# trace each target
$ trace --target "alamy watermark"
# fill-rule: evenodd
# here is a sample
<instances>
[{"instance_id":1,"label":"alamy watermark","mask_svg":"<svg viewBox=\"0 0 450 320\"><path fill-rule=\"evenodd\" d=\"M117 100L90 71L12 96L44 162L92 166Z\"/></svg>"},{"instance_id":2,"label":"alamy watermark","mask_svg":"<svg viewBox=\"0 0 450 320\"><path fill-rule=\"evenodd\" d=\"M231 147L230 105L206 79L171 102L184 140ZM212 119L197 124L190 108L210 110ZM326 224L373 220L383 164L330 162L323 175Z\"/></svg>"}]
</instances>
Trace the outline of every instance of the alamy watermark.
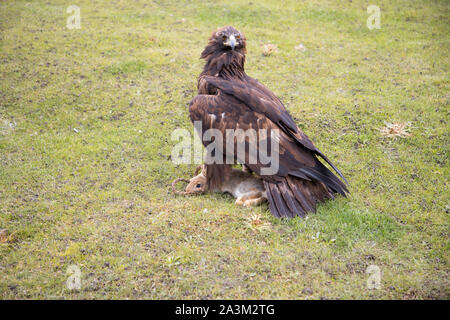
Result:
<instances>
[{"instance_id":1,"label":"alamy watermark","mask_svg":"<svg viewBox=\"0 0 450 320\"><path fill-rule=\"evenodd\" d=\"M66 285L67 289L72 290L80 290L81 288L81 271L79 267L79 266L72 264L67 268L66 273L70 275L69 276L66 282Z\"/></svg>"},{"instance_id":2,"label":"alamy watermark","mask_svg":"<svg viewBox=\"0 0 450 320\"><path fill-rule=\"evenodd\" d=\"M276 129L262 129L256 130L251 128L246 130L240 129L226 129L224 138L222 131L215 129L209 129L203 132L201 121L194 121L194 129L197 133L192 136L190 131L180 128L173 131L171 135L172 141L178 142L172 149L171 157L173 164L199 164L203 163L208 164L234 164L236 158L238 163L255 164L262 164L260 175L272 175L277 173L279 168L279 154L280 130ZM202 135L202 141L208 143L204 151L199 135Z\"/></svg>"},{"instance_id":3,"label":"alamy watermark","mask_svg":"<svg viewBox=\"0 0 450 320\"><path fill-rule=\"evenodd\" d=\"M366 26L371 30L376 29L380 29L381 27L381 12L379 7L375 5L369 5L367 9L367 13L371 15L367 18Z\"/></svg>"},{"instance_id":4,"label":"alamy watermark","mask_svg":"<svg viewBox=\"0 0 450 320\"><path fill-rule=\"evenodd\" d=\"M366 273L370 274L370 275L367 280L367 288L371 290L376 289L378 289L377 290L381 288L381 271L378 265L369 265L367 269L366 268Z\"/></svg>"},{"instance_id":5,"label":"alamy watermark","mask_svg":"<svg viewBox=\"0 0 450 320\"><path fill-rule=\"evenodd\" d=\"M81 27L81 12L80 7L79 7L75 5L71 5L67 8L66 13L71 14L67 19L66 23L66 27L69 29L80 29Z\"/></svg>"}]
</instances>

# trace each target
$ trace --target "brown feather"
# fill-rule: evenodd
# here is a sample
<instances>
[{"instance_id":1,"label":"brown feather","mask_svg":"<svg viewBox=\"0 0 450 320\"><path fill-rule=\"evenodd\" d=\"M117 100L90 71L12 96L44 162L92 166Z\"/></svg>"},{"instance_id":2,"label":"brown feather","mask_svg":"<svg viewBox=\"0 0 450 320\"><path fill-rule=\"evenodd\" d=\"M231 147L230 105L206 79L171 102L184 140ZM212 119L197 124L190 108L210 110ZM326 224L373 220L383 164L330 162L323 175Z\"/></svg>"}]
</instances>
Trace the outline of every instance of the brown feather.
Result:
<instances>
[{"instance_id":1,"label":"brown feather","mask_svg":"<svg viewBox=\"0 0 450 320\"><path fill-rule=\"evenodd\" d=\"M201 121L203 132L212 128L220 130L223 136L223 163L227 156L241 163L263 179L269 203L269 208L274 216L291 218L297 216L304 216L308 212L315 212L317 203L334 198L335 192L345 196L348 191L344 183L319 161L318 157L322 158L343 178L342 174L297 126L280 100L266 87L245 73L244 68L246 48L245 38L242 33L231 27L224 27L213 33L200 57L207 61L198 79L198 94L189 105L191 121ZM273 175L261 175L261 171L265 166L258 157L256 163L250 163L250 147L257 142L245 136L245 155L241 160L237 152L237 139L227 146L226 129L265 129L268 133L265 138L269 147L272 137L271 132L276 130L279 142L279 171ZM231 165L215 164L207 164L207 176L211 189L218 188L226 171L231 169ZM234 50L225 46L221 39L232 34L241 35L240 41ZM211 141L203 141L204 146L208 145Z\"/></svg>"}]
</instances>

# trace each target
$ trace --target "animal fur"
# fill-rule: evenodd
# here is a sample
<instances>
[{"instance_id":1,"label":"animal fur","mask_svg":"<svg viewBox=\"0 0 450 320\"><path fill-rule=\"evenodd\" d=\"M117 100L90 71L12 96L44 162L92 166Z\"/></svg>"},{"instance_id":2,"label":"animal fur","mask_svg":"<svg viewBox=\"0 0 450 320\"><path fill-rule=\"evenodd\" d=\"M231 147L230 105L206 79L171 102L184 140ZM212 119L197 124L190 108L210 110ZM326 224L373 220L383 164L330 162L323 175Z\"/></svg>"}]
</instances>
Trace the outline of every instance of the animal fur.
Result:
<instances>
[{"instance_id":1,"label":"animal fur","mask_svg":"<svg viewBox=\"0 0 450 320\"><path fill-rule=\"evenodd\" d=\"M227 175L223 177L223 181L218 188L210 189L208 187L206 172L206 168L204 165L201 172L197 175L190 179L188 184L185 189L185 194L191 194L202 193L207 191L227 193L231 194L236 200L235 204L246 206L254 206L260 204L267 199L263 181L249 172L233 169L229 170Z\"/></svg>"}]
</instances>

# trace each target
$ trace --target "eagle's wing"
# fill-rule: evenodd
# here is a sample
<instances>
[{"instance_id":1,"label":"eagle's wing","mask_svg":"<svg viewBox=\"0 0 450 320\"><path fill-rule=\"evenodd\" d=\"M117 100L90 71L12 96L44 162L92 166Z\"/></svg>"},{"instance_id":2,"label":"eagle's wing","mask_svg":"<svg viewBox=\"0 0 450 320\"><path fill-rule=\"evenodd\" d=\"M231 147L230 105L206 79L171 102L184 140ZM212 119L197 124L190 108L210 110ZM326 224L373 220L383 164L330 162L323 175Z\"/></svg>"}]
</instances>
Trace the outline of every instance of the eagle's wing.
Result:
<instances>
[{"instance_id":1,"label":"eagle's wing","mask_svg":"<svg viewBox=\"0 0 450 320\"><path fill-rule=\"evenodd\" d=\"M189 108L191 121L202 121L202 137L207 129L217 129L222 133L224 153L222 157L230 156L247 166L264 180L268 197L270 210L277 217L292 217L296 215L303 215L308 211L314 211L316 202L333 197L333 193L339 193L344 195L347 190L344 184L315 157L316 152L298 142L288 131L280 130L280 124L290 120L282 112L278 113L277 109L273 110L272 104L254 88L249 88L240 85L233 88L231 81L223 81L216 95L198 95L191 102ZM237 151L237 138L233 141L234 145L231 152L231 146L227 144L226 129L254 129L258 135L255 139L266 140L266 145L270 146L273 138L277 140L279 147L279 169L276 175L262 175L262 169L271 165L261 163L260 159L253 156L250 151L250 145L256 146L257 141L246 135L245 140L245 155L239 159ZM207 169L208 179L218 179L222 177L220 167L225 168L225 165L214 165ZM265 129L266 135L263 137L259 136L260 129ZM203 144L206 146L212 142L203 140ZM237 95L238 90L243 90L243 94ZM220 184L219 180L212 184Z\"/></svg>"},{"instance_id":2,"label":"eagle's wing","mask_svg":"<svg viewBox=\"0 0 450 320\"><path fill-rule=\"evenodd\" d=\"M316 148L312 141L299 129L281 102L270 90L255 79L247 76L246 81L231 81L209 76L206 76L201 79L207 87L220 90L225 93L234 97L241 102L254 111L263 114L279 127L283 131L294 139L297 143L323 158L339 175L342 178L346 181L344 176L337 168L320 150Z\"/></svg>"}]
</instances>

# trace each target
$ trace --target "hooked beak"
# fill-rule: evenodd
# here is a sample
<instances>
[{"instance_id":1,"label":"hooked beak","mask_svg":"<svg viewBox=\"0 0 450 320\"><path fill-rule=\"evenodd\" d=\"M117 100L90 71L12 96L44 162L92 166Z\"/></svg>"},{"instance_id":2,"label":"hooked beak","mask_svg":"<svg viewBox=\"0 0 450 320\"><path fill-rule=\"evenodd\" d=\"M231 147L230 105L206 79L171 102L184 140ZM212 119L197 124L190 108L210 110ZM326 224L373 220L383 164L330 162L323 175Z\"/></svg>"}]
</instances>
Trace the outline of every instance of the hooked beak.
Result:
<instances>
[{"instance_id":1,"label":"hooked beak","mask_svg":"<svg viewBox=\"0 0 450 320\"><path fill-rule=\"evenodd\" d=\"M236 44L236 40L234 35L231 35L228 39L228 41L224 43L225 45L229 46L234 50Z\"/></svg>"}]
</instances>

